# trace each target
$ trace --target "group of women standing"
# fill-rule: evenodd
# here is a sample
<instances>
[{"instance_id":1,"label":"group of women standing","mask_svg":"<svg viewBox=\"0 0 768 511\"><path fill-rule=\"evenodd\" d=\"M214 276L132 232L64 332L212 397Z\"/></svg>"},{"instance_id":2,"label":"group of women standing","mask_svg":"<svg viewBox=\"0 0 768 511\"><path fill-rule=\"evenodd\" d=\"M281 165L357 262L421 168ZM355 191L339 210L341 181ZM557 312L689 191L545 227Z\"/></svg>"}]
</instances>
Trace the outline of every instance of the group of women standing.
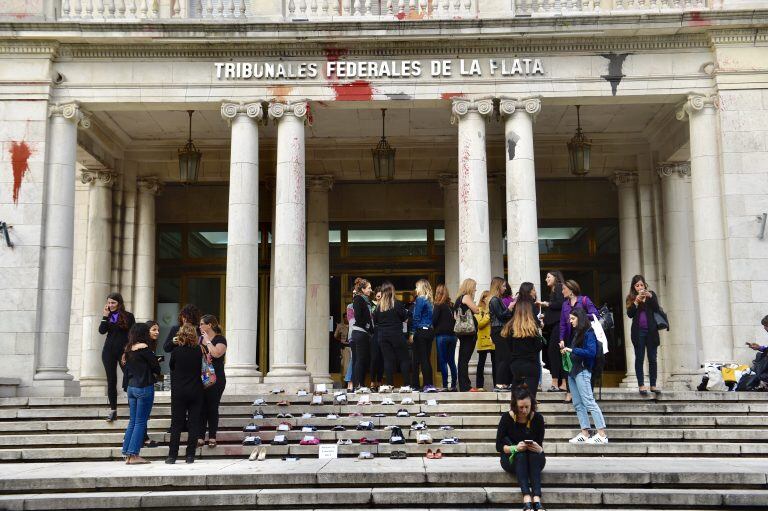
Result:
<instances>
[{"instance_id":1,"label":"group of women standing","mask_svg":"<svg viewBox=\"0 0 768 511\"><path fill-rule=\"evenodd\" d=\"M206 432L208 433L208 447L215 447L219 418L219 406L226 384L224 361L227 345L216 317L212 315L202 315L196 305L184 305L178 317L178 325L172 328L163 345L164 352L170 354L171 400L171 435L167 463L176 463L182 430L189 431L185 456L188 464L194 462L196 447L204 445ZM128 397L130 416L124 439L122 452L127 464L142 464L150 462L138 455L142 446L156 446L147 436L147 425L154 400L154 384L163 378L159 363L161 358L156 355L159 326L156 322L136 323L132 314L126 311L122 297L118 292L108 295L99 332L107 335L103 349L102 358L107 376L107 391L110 408L106 421L111 422L117 419L117 367L123 369L123 387ZM216 383L204 388L201 372L204 360L210 361L216 376Z\"/></svg>"}]
</instances>

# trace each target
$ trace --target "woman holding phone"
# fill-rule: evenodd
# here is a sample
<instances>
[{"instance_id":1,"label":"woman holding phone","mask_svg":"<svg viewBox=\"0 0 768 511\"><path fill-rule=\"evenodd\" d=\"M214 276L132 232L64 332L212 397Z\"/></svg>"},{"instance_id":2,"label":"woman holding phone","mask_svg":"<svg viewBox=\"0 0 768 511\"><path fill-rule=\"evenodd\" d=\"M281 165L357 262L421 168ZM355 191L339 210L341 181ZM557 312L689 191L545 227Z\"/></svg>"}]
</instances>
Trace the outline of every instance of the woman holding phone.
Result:
<instances>
[{"instance_id":1,"label":"woman holding phone","mask_svg":"<svg viewBox=\"0 0 768 511\"><path fill-rule=\"evenodd\" d=\"M656 393L662 392L656 387L657 377L657 350L660 343L660 339L657 325L653 314L659 311L659 304L656 294L649 290L643 275L635 275L632 279L626 302L627 316L632 319L631 330L631 340L633 344L635 356L635 369L639 387L639 394L648 395L648 389L645 385L644 372L644 362L646 350L648 355L650 388L651 392Z\"/></svg>"},{"instance_id":2,"label":"woman holding phone","mask_svg":"<svg viewBox=\"0 0 768 511\"><path fill-rule=\"evenodd\" d=\"M541 474L546 462L543 447L545 432L545 421L542 415L536 411L536 402L526 387L513 389L510 411L502 414L497 430L496 441L496 448L500 455L500 462L503 470L516 476L523 496L523 510L544 510L542 503Z\"/></svg>"},{"instance_id":3,"label":"woman holding phone","mask_svg":"<svg viewBox=\"0 0 768 511\"><path fill-rule=\"evenodd\" d=\"M125 310L123 298L120 293L115 292L108 295L103 311L103 316L98 328L99 334L106 336L102 351L102 360L107 379L107 392L110 411L106 418L106 422L113 422L117 417L117 369L120 364L128 338L128 334L135 321L133 314Z\"/></svg>"}]
</instances>

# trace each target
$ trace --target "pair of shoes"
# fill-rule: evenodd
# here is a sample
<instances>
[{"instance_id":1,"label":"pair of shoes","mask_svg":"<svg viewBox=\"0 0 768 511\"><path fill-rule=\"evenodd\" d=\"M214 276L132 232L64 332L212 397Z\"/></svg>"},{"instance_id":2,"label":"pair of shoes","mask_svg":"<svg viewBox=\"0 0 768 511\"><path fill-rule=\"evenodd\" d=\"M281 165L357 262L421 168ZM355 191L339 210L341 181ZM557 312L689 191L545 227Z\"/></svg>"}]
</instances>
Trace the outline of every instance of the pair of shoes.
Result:
<instances>
[{"instance_id":1,"label":"pair of shoes","mask_svg":"<svg viewBox=\"0 0 768 511\"><path fill-rule=\"evenodd\" d=\"M429 414L423 411L416 414L416 417L429 417Z\"/></svg>"},{"instance_id":2,"label":"pair of shoes","mask_svg":"<svg viewBox=\"0 0 768 511\"><path fill-rule=\"evenodd\" d=\"M428 428L426 424L425 421L417 422L418 421L413 421L410 429L416 431L427 430Z\"/></svg>"},{"instance_id":3,"label":"pair of shoes","mask_svg":"<svg viewBox=\"0 0 768 511\"><path fill-rule=\"evenodd\" d=\"M432 439L431 435L427 433L419 433L417 436L417 444L431 444L433 440Z\"/></svg>"},{"instance_id":4,"label":"pair of shoes","mask_svg":"<svg viewBox=\"0 0 768 511\"><path fill-rule=\"evenodd\" d=\"M243 430L245 432L258 432L261 428L254 423L250 423L244 427Z\"/></svg>"},{"instance_id":5,"label":"pair of shoes","mask_svg":"<svg viewBox=\"0 0 768 511\"><path fill-rule=\"evenodd\" d=\"M291 403L286 400L282 400L278 402L275 404L278 406L289 406L290 404Z\"/></svg>"},{"instance_id":6,"label":"pair of shoes","mask_svg":"<svg viewBox=\"0 0 768 511\"><path fill-rule=\"evenodd\" d=\"M320 440L317 438L311 435L305 435L300 442L300 445L316 445L320 444Z\"/></svg>"},{"instance_id":7,"label":"pair of shoes","mask_svg":"<svg viewBox=\"0 0 768 511\"><path fill-rule=\"evenodd\" d=\"M363 460L370 459L374 459L374 455L371 452L367 451L363 451L358 455L358 459Z\"/></svg>"},{"instance_id":8,"label":"pair of shoes","mask_svg":"<svg viewBox=\"0 0 768 511\"><path fill-rule=\"evenodd\" d=\"M347 438L345 439L338 439L337 444L338 445L352 445L353 443L351 439Z\"/></svg>"},{"instance_id":9,"label":"pair of shoes","mask_svg":"<svg viewBox=\"0 0 768 511\"><path fill-rule=\"evenodd\" d=\"M287 445L287 441L285 435L280 434L282 435L275 435L271 443L273 445Z\"/></svg>"},{"instance_id":10,"label":"pair of shoes","mask_svg":"<svg viewBox=\"0 0 768 511\"><path fill-rule=\"evenodd\" d=\"M256 436L245 436L247 437L243 440L242 445L250 446L250 445L254 446L261 445L262 442L260 437Z\"/></svg>"},{"instance_id":11,"label":"pair of shoes","mask_svg":"<svg viewBox=\"0 0 768 511\"><path fill-rule=\"evenodd\" d=\"M404 434L399 426L392 427L389 444L405 444Z\"/></svg>"},{"instance_id":12,"label":"pair of shoes","mask_svg":"<svg viewBox=\"0 0 768 511\"><path fill-rule=\"evenodd\" d=\"M394 450L396 451L392 451L390 455L390 459L397 460L407 459L407 455L406 451Z\"/></svg>"},{"instance_id":13,"label":"pair of shoes","mask_svg":"<svg viewBox=\"0 0 768 511\"><path fill-rule=\"evenodd\" d=\"M450 445L454 445L459 443L459 441L458 437L445 437L447 438L443 438L440 442L441 444Z\"/></svg>"},{"instance_id":14,"label":"pair of shoes","mask_svg":"<svg viewBox=\"0 0 768 511\"><path fill-rule=\"evenodd\" d=\"M396 415L398 417L408 417L410 416L409 412L405 409L399 409Z\"/></svg>"},{"instance_id":15,"label":"pair of shoes","mask_svg":"<svg viewBox=\"0 0 768 511\"><path fill-rule=\"evenodd\" d=\"M267 446L259 446L253 450L248 459L251 461L259 460L257 461L264 461L266 458L267 450Z\"/></svg>"},{"instance_id":16,"label":"pair of shoes","mask_svg":"<svg viewBox=\"0 0 768 511\"><path fill-rule=\"evenodd\" d=\"M360 440L360 444L363 445L376 445L380 443L379 440L375 439L370 439L366 437L362 437Z\"/></svg>"},{"instance_id":17,"label":"pair of shoes","mask_svg":"<svg viewBox=\"0 0 768 511\"><path fill-rule=\"evenodd\" d=\"M375 427L373 422L371 421L360 421L357 426L356 429L361 431L365 430L369 431L374 430Z\"/></svg>"},{"instance_id":18,"label":"pair of shoes","mask_svg":"<svg viewBox=\"0 0 768 511\"><path fill-rule=\"evenodd\" d=\"M346 431L346 430L345 426L338 424L340 425L335 425L332 429L331 427L331 431Z\"/></svg>"},{"instance_id":19,"label":"pair of shoes","mask_svg":"<svg viewBox=\"0 0 768 511\"><path fill-rule=\"evenodd\" d=\"M207 444L207 446L210 448L214 448L217 446L217 442L215 438L211 439L210 437Z\"/></svg>"},{"instance_id":20,"label":"pair of shoes","mask_svg":"<svg viewBox=\"0 0 768 511\"><path fill-rule=\"evenodd\" d=\"M293 418L293 415L289 413L278 413L276 416L276 418Z\"/></svg>"},{"instance_id":21,"label":"pair of shoes","mask_svg":"<svg viewBox=\"0 0 768 511\"><path fill-rule=\"evenodd\" d=\"M425 456L428 459L442 459L443 455L442 451L439 449L433 452L431 449L428 449Z\"/></svg>"}]
</instances>

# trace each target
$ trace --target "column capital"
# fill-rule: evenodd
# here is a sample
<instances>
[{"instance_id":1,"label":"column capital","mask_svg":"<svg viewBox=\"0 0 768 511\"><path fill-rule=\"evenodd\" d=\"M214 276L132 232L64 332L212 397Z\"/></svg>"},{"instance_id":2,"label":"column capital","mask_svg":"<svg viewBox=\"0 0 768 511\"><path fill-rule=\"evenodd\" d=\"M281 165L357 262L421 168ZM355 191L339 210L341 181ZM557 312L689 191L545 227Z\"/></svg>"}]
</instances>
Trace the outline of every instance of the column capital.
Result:
<instances>
[{"instance_id":1,"label":"column capital","mask_svg":"<svg viewBox=\"0 0 768 511\"><path fill-rule=\"evenodd\" d=\"M476 112L483 116L490 115L493 111L493 99L489 97L472 100L464 98L455 98L452 100L451 117L451 124L455 124L460 118L471 112Z\"/></svg>"},{"instance_id":2,"label":"column capital","mask_svg":"<svg viewBox=\"0 0 768 511\"><path fill-rule=\"evenodd\" d=\"M116 182L118 174L112 170L106 169L89 169L85 168L81 170L81 182L84 184L93 184L97 186L110 187Z\"/></svg>"},{"instance_id":3,"label":"column capital","mask_svg":"<svg viewBox=\"0 0 768 511\"><path fill-rule=\"evenodd\" d=\"M220 111L222 118L228 122L230 122L235 119L238 115L245 115L250 118L258 120L262 119L264 115L262 104L258 99L250 102L242 101L230 101L224 100L222 102Z\"/></svg>"},{"instance_id":4,"label":"column capital","mask_svg":"<svg viewBox=\"0 0 768 511\"><path fill-rule=\"evenodd\" d=\"M78 102L65 103L57 103L49 105L48 114L49 117L62 117L72 122L78 126L85 129L90 128L91 122L90 115L81 108Z\"/></svg>"},{"instance_id":5,"label":"column capital","mask_svg":"<svg viewBox=\"0 0 768 511\"><path fill-rule=\"evenodd\" d=\"M137 180L137 186L140 193L147 193L152 195L156 195L160 194L163 188L163 182L158 178L154 176L145 176L147 177L142 177Z\"/></svg>"},{"instance_id":6,"label":"column capital","mask_svg":"<svg viewBox=\"0 0 768 511\"><path fill-rule=\"evenodd\" d=\"M676 112L676 118L680 121L684 121L696 113L700 112L706 108L713 108L718 109L720 106L720 99L717 94L701 93L690 93L687 99Z\"/></svg>"},{"instance_id":7,"label":"column capital","mask_svg":"<svg viewBox=\"0 0 768 511\"><path fill-rule=\"evenodd\" d=\"M638 173L635 171L615 171L610 178L611 182L616 186L620 188L623 186L635 185L638 181Z\"/></svg>"},{"instance_id":8,"label":"column capital","mask_svg":"<svg viewBox=\"0 0 768 511\"><path fill-rule=\"evenodd\" d=\"M331 175L307 175L307 187L309 191L320 192L327 192L333 188L334 181L334 177Z\"/></svg>"},{"instance_id":9,"label":"column capital","mask_svg":"<svg viewBox=\"0 0 768 511\"><path fill-rule=\"evenodd\" d=\"M521 97L517 98L501 97L500 100L500 111L502 116L511 116L516 111L524 111L530 115L535 120L541 109L541 96L532 96L528 97Z\"/></svg>"},{"instance_id":10,"label":"column capital","mask_svg":"<svg viewBox=\"0 0 768 511\"><path fill-rule=\"evenodd\" d=\"M681 178L690 177L691 175L691 167L690 162L686 161L687 162L663 162L658 164L656 170L659 177L662 178L676 175Z\"/></svg>"},{"instance_id":11,"label":"column capital","mask_svg":"<svg viewBox=\"0 0 768 511\"><path fill-rule=\"evenodd\" d=\"M311 125L308 102L304 100L283 102L275 101L269 103L268 112L269 117L276 120L286 116L291 115L299 119L303 119L305 123Z\"/></svg>"},{"instance_id":12,"label":"column capital","mask_svg":"<svg viewBox=\"0 0 768 511\"><path fill-rule=\"evenodd\" d=\"M438 180L440 187L444 189L450 186L458 186L458 176L455 174L441 174L438 176Z\"/></svg>"}]
</instances>

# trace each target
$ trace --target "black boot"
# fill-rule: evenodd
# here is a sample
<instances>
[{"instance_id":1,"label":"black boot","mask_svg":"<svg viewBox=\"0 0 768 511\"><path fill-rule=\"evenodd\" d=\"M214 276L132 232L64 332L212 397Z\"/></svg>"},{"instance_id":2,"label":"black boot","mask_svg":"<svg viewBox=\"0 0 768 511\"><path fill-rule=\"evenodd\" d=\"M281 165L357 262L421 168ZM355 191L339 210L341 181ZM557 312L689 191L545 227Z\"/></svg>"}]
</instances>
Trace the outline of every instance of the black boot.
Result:
<instances>
[{"instance_id":1,"label":"black boot","mask_svg":"<svg viewBox=\"0 0 768 511\"><path fill-rule=\"evenodd\" d=\"M106 422L110 423L116 420L117 416L117 411L115 410L110 410L105 420L106 420Z\"/></svg>"},{"instance_id":2,"label":"black boot","mask_svg":"<svg viewBox=\"0 0 768 511\"><path fill-rule=\"evenodd\" d=\"M194 455L190 456L186 456L186 463L190 464L193 463L194 463L195 459Z\"/></svg>"},{"instance_id":3,"label":"black boot","mask_svg":"<svg viewBox=\"0 0 768 511\"><path fill-rule=\"evenodd\" d=\"M175 464L177 458L173 457L170 456L166 458L165 463L168 464Z\"/></svg>"}]
</instances>

